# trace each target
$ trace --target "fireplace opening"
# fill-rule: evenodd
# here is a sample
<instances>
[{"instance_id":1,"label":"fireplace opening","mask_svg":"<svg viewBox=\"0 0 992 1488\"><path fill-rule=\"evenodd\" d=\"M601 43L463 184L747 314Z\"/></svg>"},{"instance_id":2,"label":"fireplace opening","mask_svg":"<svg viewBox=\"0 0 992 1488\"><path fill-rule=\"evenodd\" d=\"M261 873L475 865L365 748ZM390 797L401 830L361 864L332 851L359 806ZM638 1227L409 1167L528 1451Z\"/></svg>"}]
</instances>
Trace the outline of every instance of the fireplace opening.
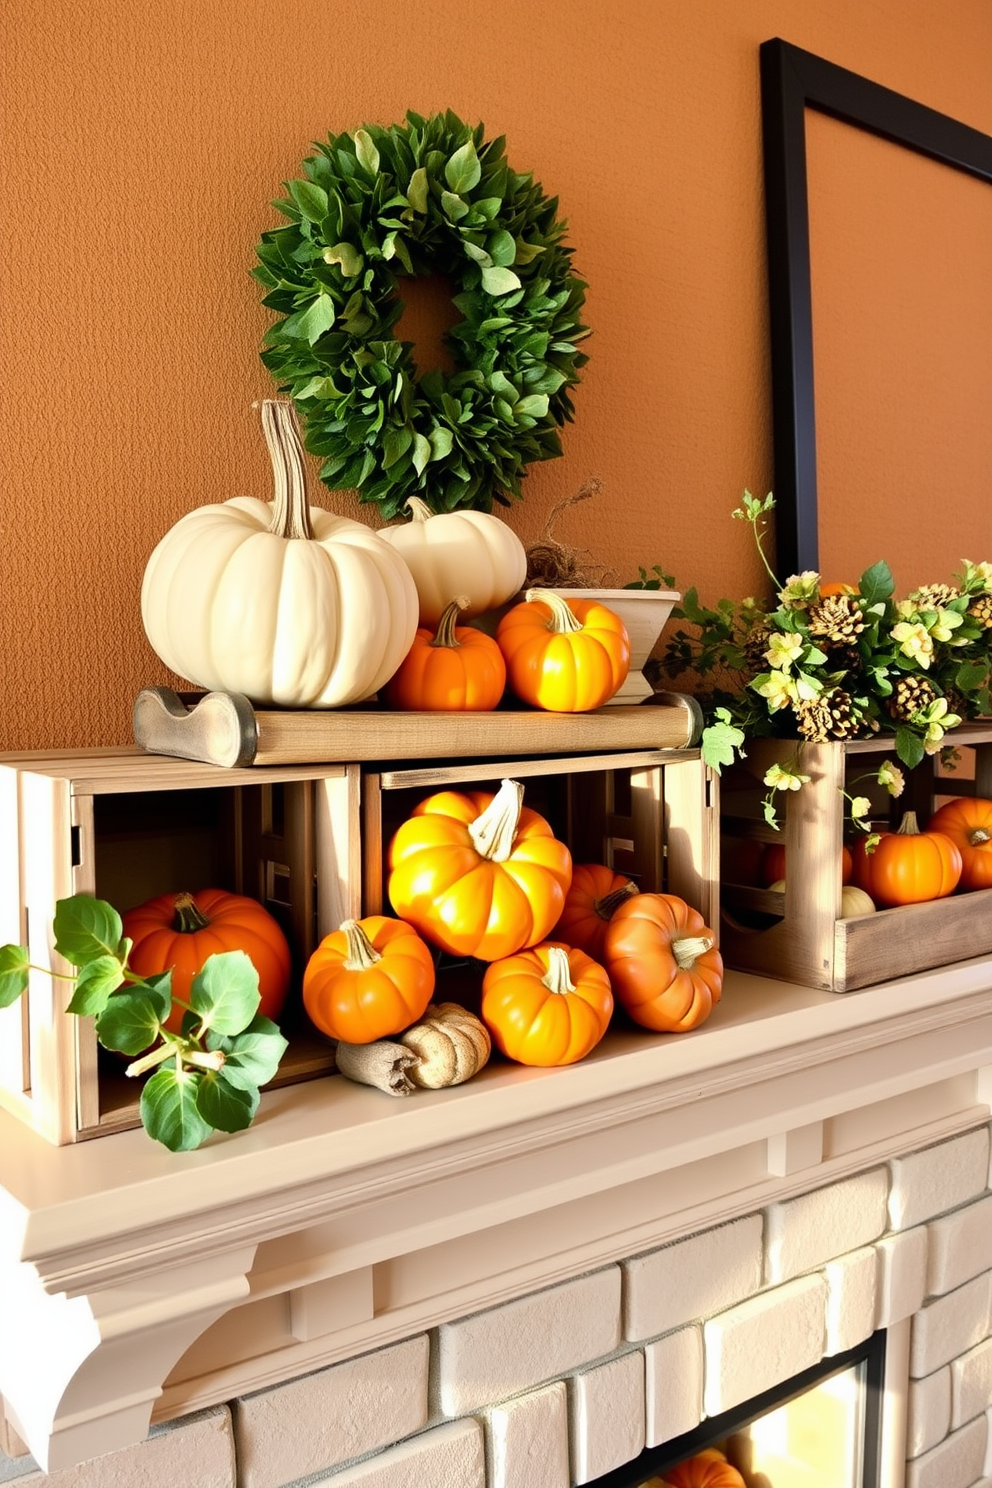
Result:
<instances>
[{"instance_id":1,"label":"fireplace opening","mask_svg":"<svg viewBox=\"0 0 992 1488\"><path fill-rule=\"evenodd\" d=\"M696 1429L657 1447L645 1449L639 1457L587 1484L586 1488L730 1488L881 1488L881 1417L885 1356L885 1331L879 1331L858 1347L834 1356L737 1407L703 1421Z\"/></svg>"}]
</instances>

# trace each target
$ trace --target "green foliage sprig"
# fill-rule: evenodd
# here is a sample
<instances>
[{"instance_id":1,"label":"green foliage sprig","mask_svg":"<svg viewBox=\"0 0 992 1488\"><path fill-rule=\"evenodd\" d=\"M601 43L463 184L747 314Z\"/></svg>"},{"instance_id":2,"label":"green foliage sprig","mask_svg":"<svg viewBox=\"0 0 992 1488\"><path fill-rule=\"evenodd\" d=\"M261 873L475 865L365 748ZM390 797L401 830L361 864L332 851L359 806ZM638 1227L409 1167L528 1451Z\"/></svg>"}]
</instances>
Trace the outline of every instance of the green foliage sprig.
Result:
<instances>
[{"instance_id":1,"label":"green foliage sprig","mask_svg":"<svg viewBox=\"0 0 992 1488\"><path fill-rule=\"evenodd\" d=\"M946 734L966 719L992 714L992 563L966 561L950 583L925 584L900 601L887 563L879 561L863 572L857 587L839 586L824 594L819 574L809 570L780 582L768 563L763 544L774 496L759 500L746 491L733 516L749 525L775 592L774 604L752 597L705 607L692 587L672 615L694 627L677 629L668 643L661 664L671 678L694 674L712 684L699 695L708 722L702 737L703 758L717 770L731 763L748 738L769 736L814 741L892 734L896 756L910 769L943 747ZM770 782L765 816L775 825L774 792L799 789L805 780L795 768L776 767L780 777Z\"/></svg>"},{"instance_id":2,"label":"green foliage sprig","mask_svg":"<svg viewBox=\"0 0 992 1488\"><path fill-rule=\"evenodd\" d=\"M53 924L55 950L76 969L68 1013L94 1017L98 1041L106 1048L134 1058L125 1071L131 1078L154 1071L141 1088L140 1118L148 1134L174 1152L195 1149L216 1130L233 1133L249 1126L257 1112L261 1086L274 1076L288 1044L275 1023L259 1014L258 974L246 953L238 950L212 954L192 982L189 1005L171 995L171 970L145 979L128 968L132 941L124 936L120 916L110 904L82 893L57 902ZM32 967L27 946L0 946L0 1008L12 1005L27 988ZM184 1010L179 1035L164 1026L176 1006Z\"/></svg>"},{"instance_id":3,"label":"green foliage sprig","mask_svg":"<svg viewBox=\"0 0 992 1488\"><path fill-rule=\"evenodd\" d=\"M572 270L556 199L545 197L531 175L513 171L505 160L503 137L485 143L483 126L469 127L450 111L426 119L410 111L404 125L370 126L328 137L303 164L305 178L286 182L287 197L274 203L291 225L263 233L254 274L268 290L263 303L283 317L269 330L261 358L304 415L307 449L324 458L320 478L333 487L357 489L360 501L375 503L387 520L401 514L408 495L419 494L433 510L482 509L518 496L526 464L562 454L557 428L572 417L570 390L587 358L576 345L589 332L580 322L585 286ZM412 346L393 337L403 306L398 290L402 276L437 274L452 280L460 320L445 338L457 370L418 377Z\"/></svg>"}]
</instances>

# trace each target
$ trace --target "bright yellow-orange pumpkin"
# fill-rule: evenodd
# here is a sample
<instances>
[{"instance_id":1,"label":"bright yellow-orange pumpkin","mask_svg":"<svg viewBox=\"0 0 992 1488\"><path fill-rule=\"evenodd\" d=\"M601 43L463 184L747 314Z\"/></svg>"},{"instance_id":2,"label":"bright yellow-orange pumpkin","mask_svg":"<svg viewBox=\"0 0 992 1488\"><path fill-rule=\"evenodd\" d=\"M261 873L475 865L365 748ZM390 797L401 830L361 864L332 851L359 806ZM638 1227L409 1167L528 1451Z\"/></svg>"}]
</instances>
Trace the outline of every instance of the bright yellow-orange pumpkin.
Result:
<instances>
[{"instance_id":1,"label":"bright yellow-orange pumpkin","mask_svg":"<svg viewBox=\"0 0 992 1488\"><path fill-rule=\"evenodd\" d=\"M496 638L506 662L509 685L520 700L553 712L580 712L595 709L613 697L628 676L630 652L629 637L622 619L599 601L577 597L567 600L546 589L529 589L524 602L513 607L499 622Z\"/></svg>"},{"instance_id":2,"label":"bright yellow-orange pumpkin","mask_svg":"<svg viewBox=\"0 0 992 1488\"><path fill-rule=\"evenodd\" d=\"M723 964L712 933L699 913L675 895L641 893L619 905L606 930L604 963L616 998L635 1022L659 1032L687 1032L702 1023L722 996Z\"/></svg>"},{"instance_id":3,"label":"bright yellow-orange pumpkin","mask_svg":"<svg viewBox=\"0 0 992 1488\"><path fill-rule=\"evenodd\" d=\"M502 698L506 680L506 667L501 651L492 637L473 627L456 627L455 620L460 610L468 606L468 598L459 595L444 609L435 632L426 627L418 628L411 649L384 690L387 703L396 709L434 711L492 711Z\"/></svg>"},{"instance_id":4,"label":"bright yellow-orange pumpkin","mask_svg":"<svg viewBox=\"0 0 992 1488\"><path fill-rule=\"evenodd\" d=\"M211 954L236 950L245 951L259 975L260 1015L278 1020L290 982L291 954L287 939L277 922L261 904L248 897L212 887L197 892L159 895L131 909L122 915L123 933L134 942L128 965L142 978L172 970L172 995L182 1003L189 1003L191 983ZM179 1032L185 1009L176 1006L166 1024L170 1031Z\"/></svg>"},{"instance_id":5,"label":"bright yellow-orange pumpkin","mask_svg":"<svg viewBox=\"0 0 992 1488\"><path fill-rule=\"evenodd\" d=\"M962 874L962 856L954 842L941 831L920 832L915 812L906 812L898 831L882 833L874 851L866 853L864 841L858 843L854 852L854 883L868 893L878 907L891 907L934 900L951 894L957 886Z\"/></svg>"},{"instance_id":6,"label":"bright yellow-orange pumpkin","mask_svg":"<svg viewBox=\"0 0 992 1488\"><path fill-rule=\"evenodd\" d=\"M607 972L581 950L557 944L545 943L490 964L484 976L481 1009L483 1019L501 1051L515 1061L532 1066L546 1067L567 1065L583 1058L602 1040L614 1006Z\"/></svg>"},{"instance_id":7,"label":"bright yellow-orange pumpkin","mask_svg":"<svg viewBox=\"0 0 992 1488\"><path fill-rule=\"evenodd\" d=\"M745 1480L718 1449L710 1448L669 1469L660 1478L649 1480L660 1488L745 1488Z\"/></svg>"},{"instance_id":8,"label":"bright yellow-orange pumpkin","mask_svg":"<svg viewBox=\"0 0 992 1488\"><path fill-rule=\"evenodd\" d=\"M310 958L303 977L303 1003L312 1022L328 1036L350 1043L363 1044L404 1031L424 1015L435 985L435 967L430 949L410 925L386 916L370 916L360 921L346 920L337 931L325 936Z\"/></svg>"},{"instance_id":9,"label":"bright yellow-orange pumpkin","mask_svg":"<svg viewBox=\"0 0 992 1488\"><path fill-rule=\"evenodd\" d=\"M967 890L978 890L992 887L992 800L978 797L961 797L945 804L934 813L929 822L929 830L942 832L957 846L962 858L960 887Z\"/></svg>"},{"instance_id":10,"label":"bright yellow-orange pumpkin","mask_svg":"<svg viewBox=\"0 0 992 1488\"><path fill-rule=\"evenodd\" d=\"M561 914L573 870L567 845L557 840L549 823L538 813L522 806L523 788L516 782L504 779L498 793L442 791L421 802L393 836L388 855L388 893L395 913L418 929L429 940L453 954L492 962L544 939Z\"/></svg>"},{"instance_id":11,"label":"bright yellow-orange pumpkin","mask_svg":"<svg viewBox=\"0 0 992 1488\"><path fill-rule=\"evenodd\" d=\"M606 929L613 912L625 899L638 892L636 883L603 864L573 864L572 879L561 916L550 937L582 950L602 964Z\"/></svg>"},{"instance_id":12,"label":"bright yellow-orange pumpkin","mask_svg":"<svg viewBox=\"0 0 992 1488\"><path fill-rule=\"evenodd\" d=\"M760 876L763 887L769 887L773 883L786 877L785 856L785 844L775 843L767 843L764 847L760 862ZM853 861L851 851L847 846L842 846L842 884L846 885L850 882L853 869Z\"/></svg>"}]
</instances>

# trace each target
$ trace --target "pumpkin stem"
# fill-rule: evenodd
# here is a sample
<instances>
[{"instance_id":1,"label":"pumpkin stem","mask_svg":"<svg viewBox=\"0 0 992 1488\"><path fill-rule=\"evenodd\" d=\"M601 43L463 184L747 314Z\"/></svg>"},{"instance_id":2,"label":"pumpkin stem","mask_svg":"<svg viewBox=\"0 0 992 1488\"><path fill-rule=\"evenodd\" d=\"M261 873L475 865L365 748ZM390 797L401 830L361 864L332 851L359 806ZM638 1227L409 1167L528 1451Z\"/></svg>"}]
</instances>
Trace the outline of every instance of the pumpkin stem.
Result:
<instances>
[{"instance_id":1,"label":"pumpkin stem","mask_svg":"<svg viewBox=\"0 0 992 1488\"><path fill-rule=\"evenodd\" d=\"M274 475L274 511L269 530L276 535L288 539L313 539L313 534L306 491L306 475L298 423L293 405L289 401L268 399L262 401L262 425Z\"/></svg>"},{"instance_id":2,"label":"pumpkin stem","mask_svg":"<svg viewBox=\"0 0 992 1488\"><path fill-rule=\"evenodd\" d=\"M543 985L552 993L561 995L574 992L576 988L571 980L568 953L562 946L551 945L547 948L549 965L547 973L541 980Z\"/></svg>"},{"instance_id":3,"label":"pumpkin stem","mask_svg":"<svg viewBox=\"0 0 992 1488\"><path fill-rule=\"evenodd\" d=\"M531 588L526 591L524 597L526 602L541 601L548 605L552 612L547 628L555 634L573 633L583 630L583 625L563 598L549 590L541 588Z\"/></svg>"},{"instance_id":4,"label":"pumpkin stem","mask_svg":"<svg viewBox=\"0 0 992 1488\"><path fill-rule=\"evenodd\" d=\"M992 839L992 833L987 828L977 827L968 833L968 840L971 846L976 847L981 846Z\"/></svg>"},{"instance_id":5,"label":"pumpkin stem","mask_svg":"<svg viewBox=\"0 0 992 1488\"><path fill-rule=\"evenodd\" d=\"M435 514L422 498L415 496L410 496L405 504L410 513L412 522L425 522Z\"/></svg>"},{"instance_id":6,"label":"pumpkin stem","mask_svg":"<svg viewBox=\"0 0 992 1488\"><path fill-rule=\"evenodd\" d=\"M523 801L524 789L520 783L505 778L492 801L467 828L476 852L493 862L503 862L510 856L519 821Z\"/></svg>"},{"instance_id":7,"label":"pumpkin stem","mask_svg":"<svg viewBox=\"0 0 992 1488\"><path fill-rule=\"evenodd\" d=\"M455 636L455 622L460 611L466 609L471 601L467 595L460 595L451 600L443 612L439 620L434 638L429 642L431 646L447 648L455 648L462 644Z\"/></svg>"},{"instance_id":8,"label":"pumpkin stem","mask_svg":"<svg viewBox=\"0 0 992 1488\"><path fill-rule=\"evenodd\" d=\"M174 918L172 927L175 932L186 934L191 934L207 928L210 922L196 904L192 894L185 892L176 896L174 903Z\"/></svg>"},{"instance_id":9,"label":"pumpkin stem","mask_svg":"<svg viewBox=\"0 0 992 1488\"><path fill-rule=\"evenodd\" d=\"M605 921L609 921L620 904L630 897L640 892L636 884L628 880L625 884L594 902L593 908L598 917Z\"/></svg>"},{"instance_id":10,"label":"pumpkin stem","mask_svg":"<svg viewBox=\"0 0 992 1488\"><path fill-rule=\"evenodd\" d=\"M703 954L713 948L714 942L713 937L701 936L685 936L672 940L671 946L672 953L680 970L686 971L692 969L697 959Z\"/></svg>"},{"instance_id":11,"label":"pumpkin stem","mask_svg":"<svg viewBox=\"0 0 992 1488\"><path fill-rule=\"evenodd\" d=\"M347 920L338 928L345 933L347 944L347 954L342 964L345 969L351 971L367 971L383 958L375 948L360 923L354 920Z\"/></svg>"},{"instance_id":12,"label":"pumpkin stem","mask_svg":"<svg viewBox=\"0 0 992 1488\"><path fill-rule=\"evenodd\" d=\"M920 833L920 829L918 823L917 813L912 810L908 810L904 814L900 825L898 829L898 834L905 835L916 835Z\"/></svg>"}]
</instances>

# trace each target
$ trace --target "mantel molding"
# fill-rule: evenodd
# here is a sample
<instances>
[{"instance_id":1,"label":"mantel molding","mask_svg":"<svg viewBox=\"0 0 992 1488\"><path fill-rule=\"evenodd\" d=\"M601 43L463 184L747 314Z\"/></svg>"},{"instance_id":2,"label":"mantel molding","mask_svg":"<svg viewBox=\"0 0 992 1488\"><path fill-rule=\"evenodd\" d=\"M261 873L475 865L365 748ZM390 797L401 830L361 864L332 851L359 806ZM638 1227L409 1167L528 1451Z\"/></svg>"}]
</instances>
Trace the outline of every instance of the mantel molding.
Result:
<instances>
[{"instance_id":1,"label":"mantel molding","mask_svg":"<svg viewBox=\"0 0 992 1488\"><path fill-rule=\"evenodd\" d=\"M279 1356L168 1392L167 1415L222 1397L232 1383L271 1381L437 1322L439 1296L397 1288L394 1306L373 1305L372 1271L500 1228L503 1235L556 1211L571 1218L499 1275L482 1265L446 1298L451 1316L620 1254L824 1181L986 1119L992 1051L992 964L977 960L842 997L732 972L711 1022L689 1039L618 1034L590 1060L555 1072L493 1065L466 1086L396 1101L338 1078L271 1092L253 1129L182 1156L169 1155L137 1131L57 1150L0 1112L0 1388L13 1423L43 1467L53 1468L142 1439L174 1364L215 1321L242 1302L287 1292L305 1323ZM353 1315L329 1301L314 1311L314 1290L342 1277L365 1278L369 1306ZM821 1140L831 1121L865 1110L863 1135L844 1151ZM940 1096L908 1103L917 1113L874 1129L870 1113L928 1089ZM18 1340L44 1338L44 1377L27 1370ZM671 1211L659 1197L658 1176L675 1176ZM603 1212L615 1207L619 1229L604 1230ZM593 1202L612 1190L611 1205Z\"/></svg>"}]
</instances>

